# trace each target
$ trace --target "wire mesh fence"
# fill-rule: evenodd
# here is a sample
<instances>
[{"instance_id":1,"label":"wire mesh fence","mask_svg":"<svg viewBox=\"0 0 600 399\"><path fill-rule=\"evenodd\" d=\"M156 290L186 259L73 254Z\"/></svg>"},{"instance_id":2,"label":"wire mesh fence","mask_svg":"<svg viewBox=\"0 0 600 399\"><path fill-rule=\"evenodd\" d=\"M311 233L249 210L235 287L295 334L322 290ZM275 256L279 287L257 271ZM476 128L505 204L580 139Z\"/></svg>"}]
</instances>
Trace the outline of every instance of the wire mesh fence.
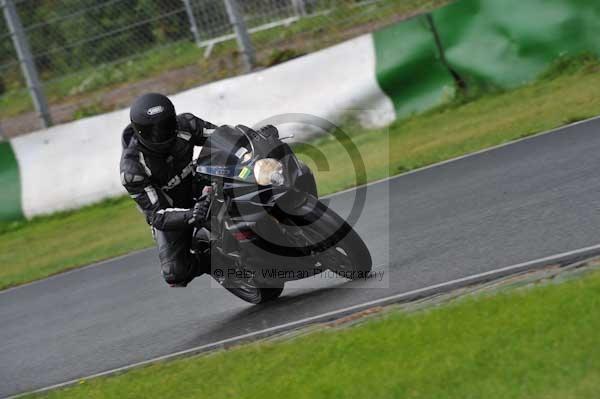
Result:
<instances>
[{"instance_id":1,"label":"wire mesh fence","mask_svg":"<svg viewBox=\"0 0 600 399\"><path fill-rule=\"evenodd\" d=\"M243 23L247 29L254 58L252 68L263 68L330 45L403 18L410 14L445 1L425 0L100 0L65 0L58 2L46 0L0 0L2 12L9 1L14 4L47 98L54 124L126 106L137 95L145 91L153 90L171 93L214 80L246 72L243 53L236 42L235 20L226 6L228 2L236 2ZM37 129L40 123L34 111L13 42L14 34L10 32L5 19L0 17L0 134L12 136Z\"/></svg>"}]
</instances>

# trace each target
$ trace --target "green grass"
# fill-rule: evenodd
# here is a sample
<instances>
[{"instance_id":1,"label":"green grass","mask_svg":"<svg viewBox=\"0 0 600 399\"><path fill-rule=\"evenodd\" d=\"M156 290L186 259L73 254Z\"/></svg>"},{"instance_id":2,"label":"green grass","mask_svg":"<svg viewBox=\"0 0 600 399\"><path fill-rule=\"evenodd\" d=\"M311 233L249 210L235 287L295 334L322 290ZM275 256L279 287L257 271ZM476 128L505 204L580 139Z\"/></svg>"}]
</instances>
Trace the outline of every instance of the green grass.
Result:
<instances>
[{"instance_id":1,"label":"green grass","mask_svg":"<svg viewBox=\"0 0 600 399\"><path fill-rule=\"evenodd\" d=\"M369 180L379 179L510 141L600 114L600 97L597 93L600 82L600 64L597 59L583 63L580 56L565 64L562 59L550 67L549 71L557 70L559 63L564 71L562 76L545 77L531 84L512 91L489 93L479 93L476 98L460 98L452 103L395 123L387 128L373 131L348 130L352 140L358 147L367 168ZM326 194L354 186L354 175L347 172L351 167L351 163L339 143L330 137L311 143L325 154L329 163L336 166L332 172L317 172L320 190ZM297 151L311 155L311 149L300 146ZM576 70L571 69L572 64L581 65ZM381 151L386 147L390 148L388 153ZM316 170L314 163L307 161Z\"/></svg>"},{"instance_id":2,"label":"green grass","mask_svg":"<svg viewBox=\"0 0 600 399\"><path fill-rule=\"evenodd\" d=\"M89 67L45 83L45 93L50 103L58 103L68 100L76 101L82 97L96 97L113 89L117 86L123 84L129 84L174 69L196 64L201 65L206 62L203 58L201 49L197 48L194 43L185 41L153 49L131 59L95 67ZM32 110L32 105L29 93L18 86L0 97L0 118L5 118L17 115ZM219 79L218 74L212 72L206 79ZM222 51L231 51L232 45L220 47ZM96 113L106 112L103 108Z\"/></svg>"},{"instance_id":3,"label":"green grass","mask_svg":"<svg viewBox=\"0 0 600 399\"><path fill-rule=\"evenodd\" d=\"M50 398L228 398L418 398L552 399L590 399L600 397L600 274L596 271L563 283L509 291L493 295L466 297L449 304L412 313L395 311L350 328L319 331L289 341L256 343L212 354L156 364L115 376L83 381L74 387L50 392L39 396Z\"/></svg>"},{"instance_id":4,"label":"green grass","mask_svg":"<svg viewBox=\"0 0 600 399\"><path fill-rule=\"evenodd\" d=\"M35 219L30 222L20 222L3 225L0 231L0 287L7 287L34 280L109 257L126 253L152 245L152 241L150 231L142 216L132 205L131 198L121 198L114 200L108 200L101 204L84 208L75 212L68 212Z\"/></svg>"},{"instance_id":5,"label":"green grass","mask_svg":"<svg viewBox=\"0 0 600 399\"><path fill-rule=\"evenodd\" d=\"M367 168L367 180L374 180L468 153L600 114L600 97L597 89L600 85L600 63L592 62L559 77L547 78L518 89L501 93L482 95L475 99L462 99L457 102L393 124L389 128L372 131L349 129L349 133L358 148ZM68 269L152 245L149 230L130 198L125 198L73 212L0 227L0 289L37 279ZM296 148L315 170L321 195L354 186L355 180L351 161L339 143L329 137L313 142L325 156L330 166L330 171L319 171L311 159L311 150L305 145Z\"/></svg>"}]
</instances>

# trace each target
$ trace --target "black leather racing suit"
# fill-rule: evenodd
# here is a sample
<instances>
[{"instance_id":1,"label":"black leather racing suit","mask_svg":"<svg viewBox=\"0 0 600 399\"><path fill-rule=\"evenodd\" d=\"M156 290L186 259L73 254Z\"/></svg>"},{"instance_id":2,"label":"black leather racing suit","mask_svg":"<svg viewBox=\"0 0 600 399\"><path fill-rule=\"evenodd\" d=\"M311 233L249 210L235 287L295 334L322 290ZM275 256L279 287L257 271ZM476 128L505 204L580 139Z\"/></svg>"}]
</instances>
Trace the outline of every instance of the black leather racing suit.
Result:
<instances>
[{"instance_id":1,"label":"black leather racing suit","mask_svg":"<svg viewBox=\"0 0 600 399\"><path fill-rule=\"evenodd\" d=\"M207 136L217 127L188 113L177 115L178 128L176 141L168 154L160 154L152 151L139 143L130 124L125 129L122 136L123 150L120 165L121 182L145 216L148 223L152 228L154 238L157 244L163 277L170 284L187 284L197 273L199 268L210 268L210 258L207 250L198 251L205 254L200 266L196 262L190 251L192 242L192 228L189 223L192 218L193 197L199 193L193 193L192 180L192 162L194 146L202 146Z\"/></svg>"}]
</instances>

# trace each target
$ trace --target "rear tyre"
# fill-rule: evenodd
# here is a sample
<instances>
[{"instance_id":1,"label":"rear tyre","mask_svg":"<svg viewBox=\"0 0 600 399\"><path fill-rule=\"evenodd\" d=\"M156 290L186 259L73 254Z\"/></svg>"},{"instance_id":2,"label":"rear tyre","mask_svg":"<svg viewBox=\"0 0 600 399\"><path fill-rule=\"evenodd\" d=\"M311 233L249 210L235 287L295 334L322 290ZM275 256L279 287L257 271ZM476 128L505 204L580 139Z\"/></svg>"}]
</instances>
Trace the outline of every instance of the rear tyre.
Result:
<instances>
[{"instance_id":1,"label":"rear tyre","mask_svg":"<svg viewBox=\"0 0 600 399\"><path fill-rule=\"evenodd\" d=\"M277 299L281 294L283 290L283 286L279 287L271 288L262 288L254 287L249 285L246 287L241 286L237 287L225 286L226 289L234 295L243 300L250 303L255 304L262 304Z\"/></svg>"},{"instance_id":2,"label":"rear tyre","mask_svg":"<svg viewBox=\"0 0 600 399\"><path fill-rule=\"evenodd\" d=\"M257 283L251 278L228 278L224 276L225 273L220 269L217 268L209 272L213 279L219 283L224 288L239 298L247 302L254 304L260 304L277 299L282 293L284 286L284 282L273 282L266 286L257 286ZM219 250L213 250L211 255L218 258L217 264L224 265L228 265L230 260L224 257Z\"/></svg>"}]
</instances>

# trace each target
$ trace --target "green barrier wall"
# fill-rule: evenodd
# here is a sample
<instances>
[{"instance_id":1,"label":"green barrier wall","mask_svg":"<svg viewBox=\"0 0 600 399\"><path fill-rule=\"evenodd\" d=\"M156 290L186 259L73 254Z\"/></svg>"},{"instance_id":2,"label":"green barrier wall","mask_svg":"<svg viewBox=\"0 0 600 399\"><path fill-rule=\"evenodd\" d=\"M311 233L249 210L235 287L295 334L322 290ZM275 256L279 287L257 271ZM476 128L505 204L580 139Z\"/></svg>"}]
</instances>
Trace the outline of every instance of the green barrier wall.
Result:
<instances>
[{"instance_id":1,"label":"green barrier wall","mask_svg":"<svg viewBox=\"0 0 600 399\"><path fill-rule=\"evenodd\" d=\"M373 34L376 56L376 68L377 80L384 93L390 97L395 107L397 116L404 116L425 110L452 97L454 90L454 80L440 59L434 38L425 17L421 16L388 27Z\"/></svg>"},{"instance_id":2,"label":"green barrier wall","mask_svg":"<svg viewBox=\"0 0 600 399\"><path fill-rule=\"evenodd\" d=\"M23 217L21 205L21 189L20 185L18 164L11 146L9 142L0 142L0 221L5 221L18 219Z\"/></svg>"},{"instance_id":3,"label":"green barrier wall","mask_svg":"<svg viewBox=\"0 0 600 399\"><path fill-rule=\"evenodd\" d=\"M478 82L504 88L511 88L533 80L548 67L551 62L564 55L576 55L587 51L600 54L600 0L461 0L433 12L434 24L440 36L447 61L463 78L472 83Z\"/></svg>"},{"instance_id":4,"label":"green barrier wall","mask_svg":"<svg viewBox=\"0 0 600 399\"><path fill-rule=\"evenodd\" d=\"M422 16L390 26L373 34L376 56L376 70L378 83L383 91L392 99L398 117L404 117L412 113L426 110L451 99L456 85L450 70L469 86L488 86L504 88L512 88L532 81L554 61L561 56L576 55L586 52L600 53L600 0L459 0L430 14L432 25L427 24L427 16Z\"/></svg>"}]
</instances>

